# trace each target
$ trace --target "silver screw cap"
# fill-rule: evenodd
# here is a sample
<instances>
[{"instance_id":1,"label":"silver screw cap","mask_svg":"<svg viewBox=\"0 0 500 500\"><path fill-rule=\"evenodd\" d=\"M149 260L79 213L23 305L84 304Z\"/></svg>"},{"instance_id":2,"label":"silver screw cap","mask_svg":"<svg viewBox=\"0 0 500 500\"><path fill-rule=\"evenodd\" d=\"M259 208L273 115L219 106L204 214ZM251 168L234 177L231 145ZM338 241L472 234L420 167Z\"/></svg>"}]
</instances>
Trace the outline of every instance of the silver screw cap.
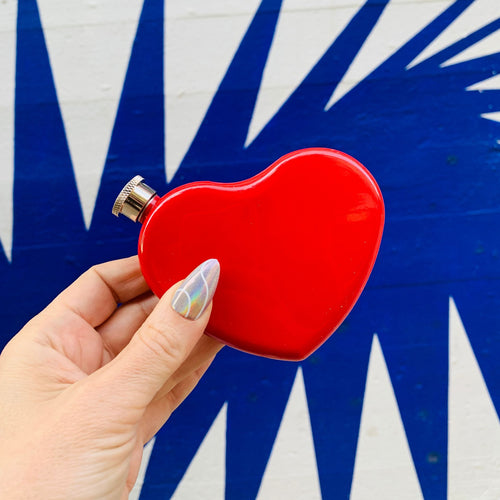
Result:
<instances>
[{"instance_id":1,"label":"silver screw cap","mask_svg":"<svg viewBox=\"0 0 500 500\"><path fill-rule=\"evenodd\" d=\"M117 197L112 208L112 212L115 216L124 215L135 222L140 221L140 217L146 206L156 194L154 190L142 182L145 179L139 175L137 175L126 184Z\"/></svg>"}]
</instances>

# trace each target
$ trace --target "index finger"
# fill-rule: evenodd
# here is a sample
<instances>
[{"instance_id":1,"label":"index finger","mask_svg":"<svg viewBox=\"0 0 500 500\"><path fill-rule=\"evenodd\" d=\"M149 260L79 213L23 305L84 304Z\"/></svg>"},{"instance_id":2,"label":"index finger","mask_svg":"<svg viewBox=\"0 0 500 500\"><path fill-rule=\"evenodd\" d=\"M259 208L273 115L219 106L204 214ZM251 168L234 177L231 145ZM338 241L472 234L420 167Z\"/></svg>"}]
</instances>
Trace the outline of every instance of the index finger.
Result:
<instances>
[{"instance_id":1,"label":"index finger","mask_svg":"<svg viewBox=\"0 0 500 500\"><path fill-rule=\"evenodd\" d=\"M150 290L141 272L138 257L134 256L127 258L108 262L94 266L83 274L57 297L49 307L57 306L69 309L80 316L93 327L100 325L114 312L118 304L127 302Z\"/></svg>"}]
</instances>

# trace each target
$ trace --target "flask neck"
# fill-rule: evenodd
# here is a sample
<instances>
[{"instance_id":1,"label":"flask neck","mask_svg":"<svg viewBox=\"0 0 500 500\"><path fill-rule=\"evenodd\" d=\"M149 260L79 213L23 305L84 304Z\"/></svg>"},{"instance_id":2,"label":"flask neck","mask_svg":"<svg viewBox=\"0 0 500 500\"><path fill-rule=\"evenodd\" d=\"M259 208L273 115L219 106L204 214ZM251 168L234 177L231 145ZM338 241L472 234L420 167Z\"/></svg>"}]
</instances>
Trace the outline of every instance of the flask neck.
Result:
<instances>
[{"instance_id":1,"label":"flask neck","mask_svg":"<svg viewBox=\"0 0 500 500\"><path fill-rule=\"evenodd\" d=\"M126 184L117 197L113 206L112 212L115 216L124 215L133 221L142 223L145 218L151 209L151 203L156 204L159 198L151 187L142 182L144 179L140 176L136 176Z\"/></svg>"}]
</instances>

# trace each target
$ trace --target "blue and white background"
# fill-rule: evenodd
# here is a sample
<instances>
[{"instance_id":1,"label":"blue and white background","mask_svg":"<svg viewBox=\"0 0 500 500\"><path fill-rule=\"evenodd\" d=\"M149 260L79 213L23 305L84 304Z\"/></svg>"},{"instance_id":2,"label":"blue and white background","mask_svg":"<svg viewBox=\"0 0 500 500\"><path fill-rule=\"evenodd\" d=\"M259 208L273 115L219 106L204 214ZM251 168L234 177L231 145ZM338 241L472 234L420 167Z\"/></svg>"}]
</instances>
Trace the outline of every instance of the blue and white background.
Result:
<instances>
[{"instance_id":1,"label":"blue and white background","mask_svg":"<svg viewBox=\"0 0 500 500\"><path fill-rule=\"evenodd\" d=\"M310 358L299 364L260 359L226 348L188 400L146 448L140 476L131 498L218 499L500 499L500 14L499 0L102 0L0 0L0 265L1 345L81 272L94 263L135 253L139 227L111 216L111 204L124 183L137 173L161 193L192 180L236 181L254 175L283 154L302 147L323 146L343 150L363 162L378 180L386 201L387 221L381 248L371 279L354 310L334 336Z\"/></svg>"}]
</instances>

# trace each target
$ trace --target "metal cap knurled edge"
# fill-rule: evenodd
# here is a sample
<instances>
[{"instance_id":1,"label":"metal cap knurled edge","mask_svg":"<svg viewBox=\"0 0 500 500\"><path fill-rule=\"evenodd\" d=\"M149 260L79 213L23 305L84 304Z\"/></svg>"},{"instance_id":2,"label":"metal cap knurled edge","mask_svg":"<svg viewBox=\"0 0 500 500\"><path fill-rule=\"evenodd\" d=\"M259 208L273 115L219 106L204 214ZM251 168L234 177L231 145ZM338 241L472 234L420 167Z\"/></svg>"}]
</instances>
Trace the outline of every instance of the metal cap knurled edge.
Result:
<instances>
[{"instance_id":1,"label":"metal cap knurled edge","mask_svg":"<svg viewBox=\"0 0 500 500\"><path fill-rule=\"evenodd\" d=\"M112 210L113 214L118 217L122 211L124 205L127 199L133 191L144 179L141 175L137 175L131 179L123 188L117 197L114 203Z\"/></svg>"}]
</instances>

